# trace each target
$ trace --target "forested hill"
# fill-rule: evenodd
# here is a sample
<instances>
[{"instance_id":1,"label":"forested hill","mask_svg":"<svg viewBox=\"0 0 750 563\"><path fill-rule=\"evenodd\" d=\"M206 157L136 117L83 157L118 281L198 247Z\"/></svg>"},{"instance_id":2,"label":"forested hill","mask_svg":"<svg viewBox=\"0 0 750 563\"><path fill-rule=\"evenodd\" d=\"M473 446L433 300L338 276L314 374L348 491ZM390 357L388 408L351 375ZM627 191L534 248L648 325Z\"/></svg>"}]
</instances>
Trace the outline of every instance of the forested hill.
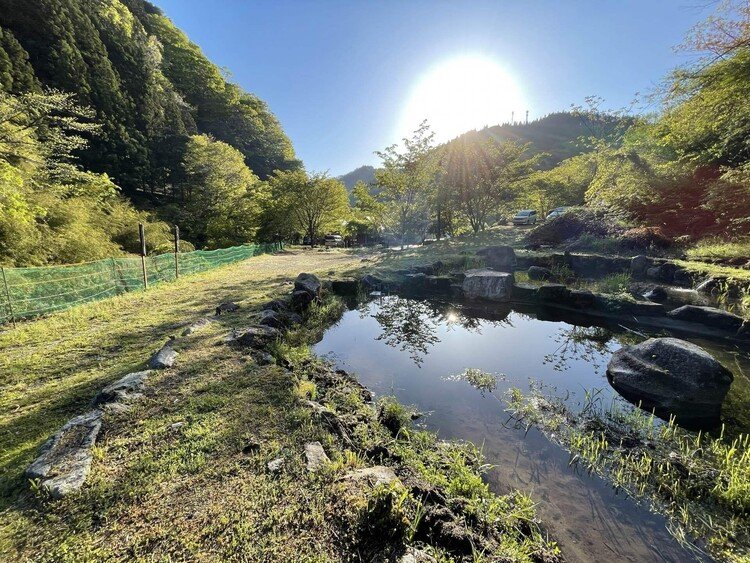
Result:
<instances>
[{"instance_id":1,"label":"forested hill","mask_svg":"<svg viewBox=\"0 0 750 563\"><path fill-rule=\"evenodd\" d=\"M293 169L299 167L292 146L275 117L263 101L230 82L214 64L155 6L142 0L0 0L0 85L6 93L18 94L48 87L76 94L76 102L94 110L101 129L78 155L83 169L107 174L127 193L150 191L158 193L179 180L180 164L190 134L209 134L239 150L249 168L263 180L276 169Z\"/></svg>"},{"instance_id":2,"label":"forested hill","mask_svg":"<svg viewBox=\"0 0 750 563\"><path fill-rule=\"evenodd\" d=\"M593 123L590 115L585 116L574 112L555 112L536 120L527 123L505 124L493 126L480 130L481 133L501 141L509 140L524 144L531 143L534 151L549 154L541 162L542 168L550 168L564 160L587 151L586 145L580 142L581 138L595 137L600 138L611 134L622 124L618 118L601 114Z\"/></svg>"},{"instance_id":3,"label":"forested hill","mask_svg":"<svg viewBox=\"0 0 750 563\"><path fill-rule=\"evenodd\" d=\"M338 178L346 187L348 191L351 191L358 182L363 182L366 184L372 184L375 180L375 167L368 165L364 165L348 173L338 177Z\"/></svg>"}]
</instances>

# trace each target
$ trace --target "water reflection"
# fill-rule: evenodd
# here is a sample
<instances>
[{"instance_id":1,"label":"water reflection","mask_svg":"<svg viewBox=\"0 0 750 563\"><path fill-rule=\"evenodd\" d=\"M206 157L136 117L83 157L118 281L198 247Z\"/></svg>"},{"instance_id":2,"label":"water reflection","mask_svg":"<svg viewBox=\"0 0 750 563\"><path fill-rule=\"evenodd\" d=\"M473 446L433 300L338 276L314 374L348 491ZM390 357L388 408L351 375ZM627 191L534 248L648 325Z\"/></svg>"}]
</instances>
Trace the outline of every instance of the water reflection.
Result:
<instances>
[{"instance_id":1,"label":"water reflection","mask_svg":"<svg viewBox=\"0 0 750 563\"><path fill-rule=\"evenodd\" d=\"M613 340L614 334L606 328L574 326L560 329L554 339L560 346L553 352L544 356L544 363L552 365L554 370L561 372L570 369L571 365L581 361L589 363L595 373L599 374L605 360L613 351L610 344Z\"/></svg>"}]
</instances>

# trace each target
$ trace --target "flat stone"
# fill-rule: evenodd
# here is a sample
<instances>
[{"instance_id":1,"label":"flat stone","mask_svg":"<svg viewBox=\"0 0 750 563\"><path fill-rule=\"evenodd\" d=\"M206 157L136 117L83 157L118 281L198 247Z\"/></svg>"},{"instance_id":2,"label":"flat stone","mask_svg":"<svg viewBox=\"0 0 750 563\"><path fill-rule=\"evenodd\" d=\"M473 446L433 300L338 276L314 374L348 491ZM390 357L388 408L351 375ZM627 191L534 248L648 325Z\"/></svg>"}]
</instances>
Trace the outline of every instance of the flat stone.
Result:
<instances>
[{"instance_id":1,"label":"flat stone","mask_svg":"<svg viewBox=\"0 0 750 563\"><path fill-rule=\"evenodd\" d=\"M463 282L462 286L465 296L471 299L484 299L503 302L510 301L514 277L512 273L499 272L491 269L474 269L466 272L466 276Z\"/></svg>"},{"instance_id":2,"label":"flat stone","mask_svg":"<svg viewBox=\"0 0 750 563\"><path fill-rule=\"evenodd\" d=\"M685 305L666 313L671 318L691 322L698 323L715 328L736 333L743 325L744 319L741 317L720 309L705 306Z\"/></svg>"},{"instance_id":3,"label":"flat stone","mask_svg":"<svg viewBox=\"0 0 750 563\"><path fill-rule=\"evenodd\" d=\"M514 301L527 302L532 302L536 301L538 294L538 286L526 283L514 283L511 294Z\"/></svg>"},{"instance_id":4,"label":"flat stone","mask_svg":"<svg viewBox=\"0 0 750 563\"><path fill-rule=\"evenodd\" d=\"M92 449L101 428L103 413L98 408L70 420L41 447L39 456L26 470L25 475L30 479L39 479L41 485L55 498L60 498L80 489L89 474L92 460Z\"/></svg>"},{"instance_id":5,"label":"flat stone","mask_svg":"<svg viewBox=\"0 0 750 563\"><path fill-rule=\"evenodd\" d=\"M281 336L281 332L272 327L260 325L247 328L234 338L233 342L241 346L256 348L263 348Z\"/></svg>"},{"instance_id":6,"label":"flat stone","mask_svg":"<svg viewBox=\"0 0 750 563\"><path fill-rule=\"evenodd\" d=\"M154 354L147 364L150 369L164 369L172 367L178 354L172 347L172 341L168 341L156 354Z\"/></svg>"},{"instance_id":7,"label":"flat stone","mask_svg":"<svg viewBox=\"0 0 750 563\"><path fill-rule=\"evenodd\" d=\"M126 375L114 383L107 386L100 391L92 401L91 407L94 407L103 404L115 402L124 402L133 398L142 390L151 371L146 369L145 371L135 372Z\"/></svg>"},{"instance_id":8,"label":"flat stone","mask_svg":"<svg viewBox=\"0 0 750 563\"><path fill-rule=\"evenodd\" d=\"M194 333L204 329L214 322L214 320L210 318L202 318L195 322L189 326L182 332L182 336L187 336Z\"/></svg>"},{"instance_id":9,"label":"flat stone","mask_svg":"<svg viewBox=\"0 0 750 563\"><path fill-rule=\"evenodd\" d=\"M364 468L354 470L346 474L342 479L346 480L369 483L371 486L388 485L394 482L399 482L398 478L395 473L390 467L382 466L375 466L373 467Z\"/></svg>"},{"instance_id":10,"label":"flat stone","mask_svg":"<svg viewBox=\"0 0 750 563\"><path fill-rule=\"evenodd\" d=\"M326 454L320 442L314 442L306 443L304 447L306 460L307 471L314 472L322 468L330 462L330 460Z\"/></svg>"}]
</instances>

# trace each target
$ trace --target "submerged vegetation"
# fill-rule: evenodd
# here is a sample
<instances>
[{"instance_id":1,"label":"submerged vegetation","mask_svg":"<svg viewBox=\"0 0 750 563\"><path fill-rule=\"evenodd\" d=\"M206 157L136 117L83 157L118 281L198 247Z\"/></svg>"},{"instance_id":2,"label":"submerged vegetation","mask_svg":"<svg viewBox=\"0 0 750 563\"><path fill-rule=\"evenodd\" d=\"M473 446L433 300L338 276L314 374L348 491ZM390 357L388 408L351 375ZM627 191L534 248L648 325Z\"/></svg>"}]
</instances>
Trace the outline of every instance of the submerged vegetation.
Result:
<instances>
[{"instance_id":1,"label":"submerged vegetation","mask_svg":"<svg viewBox=\"0 0 750 563\"><path fill-rule=\"evenodd\" d=\"M698 551L706 550L712 556L725 561L742 561L750 557L750 436L742 434L732 437L725 436L723 426L718 435L681 429L673 420L663 422L639 409L613 401L609 408L604 407L594 393L587 393L586 400L580 412L574 412L561 400L544 397L537 388L525 397L517 388L507 394L507 409L519 424L536 426L571 453L571 462L603 477L633 497L647 502L653 510L668 517L670 531L676 539Z\"/></svg>"}]
</instances>

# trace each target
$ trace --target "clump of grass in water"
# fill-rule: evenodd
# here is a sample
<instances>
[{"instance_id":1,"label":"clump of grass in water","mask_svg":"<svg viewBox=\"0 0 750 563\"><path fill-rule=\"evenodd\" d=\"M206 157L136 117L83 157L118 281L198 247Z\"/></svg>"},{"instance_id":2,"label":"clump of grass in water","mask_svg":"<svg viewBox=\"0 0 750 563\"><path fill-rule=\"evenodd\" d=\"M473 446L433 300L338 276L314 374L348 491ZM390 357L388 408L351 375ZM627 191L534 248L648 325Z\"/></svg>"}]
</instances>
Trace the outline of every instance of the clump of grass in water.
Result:
<instances>
[{"instance_id":1,"label":"clump of grass in water","mask_svg":"<svg viewBox=\"0 0 750 563\"><path fill-rule=\"evenodd\" d=\"M724 438L724 428L718 437L688 431L676 425L674 419L663 425L639 409L631 407L624 408L613 402L609 409L604 409L594 395L588 394L582 412L574 415L561 400L543 397L535 390L527 397L515 388L506 397L509 412L519 423L536 426L569 451L572 463L583 465L587 470L608 479L616 487L636 498L647 501L653 510L668 517L670 531L677 540L694 550L703 551L687 538L705 538L706 548L714 558L725 561L747 560L750 555L750 435L741 435L730 441Z\"/></svg>"},{"instance_id":2,"label":"clump of grass in water","mask_svg":"<svg viewBox=\"0 0 750 563\"><path fill-rule=\"evenodd\" d=\"M467 381L471 386L480 391L483 397L487 393L492 393L497 389L498 380L505 380L504 374L493 374L477 368L468 368L462 373L444 378L447 381Z\"/></svg>"}]
</instances>

